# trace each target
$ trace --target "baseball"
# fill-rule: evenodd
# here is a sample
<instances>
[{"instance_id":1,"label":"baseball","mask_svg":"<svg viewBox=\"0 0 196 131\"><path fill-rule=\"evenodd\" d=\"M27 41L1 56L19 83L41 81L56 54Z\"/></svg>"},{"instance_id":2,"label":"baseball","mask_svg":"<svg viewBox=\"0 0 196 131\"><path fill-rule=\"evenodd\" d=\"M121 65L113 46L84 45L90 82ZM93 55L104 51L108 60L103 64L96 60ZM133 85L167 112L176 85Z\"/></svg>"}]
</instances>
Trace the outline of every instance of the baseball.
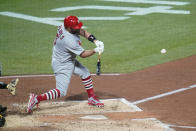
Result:
<instances>
[{"instance_id":1,"label":"baseball","mask_svg":"<svg viewBox=\"0 0 196 131\"><path fill-rule=\"evenodd\" d=\"M162 49L161 52L163 54L167 52L166 49Z\"/></svg>"}]
</instances>

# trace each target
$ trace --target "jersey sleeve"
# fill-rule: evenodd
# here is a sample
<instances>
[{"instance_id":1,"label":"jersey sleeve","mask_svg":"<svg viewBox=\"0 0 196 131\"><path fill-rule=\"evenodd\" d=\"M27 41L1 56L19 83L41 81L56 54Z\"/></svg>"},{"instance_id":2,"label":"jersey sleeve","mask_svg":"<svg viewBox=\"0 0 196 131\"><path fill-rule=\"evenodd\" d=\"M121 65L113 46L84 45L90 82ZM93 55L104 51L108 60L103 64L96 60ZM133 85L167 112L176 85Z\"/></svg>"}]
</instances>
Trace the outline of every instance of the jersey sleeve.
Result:
<instances>
[{"instance_id":1,"label":"jersey sleeve","mask_svg":"<svg viewBox=\"0 0 196 131\"><path fill-rule=\"evenodd\" d=\"M79 41L80 42L79 40L71 40L73 41L69 40L69 41L66 45L66 48L71 52L77 55L80 55L84 50L80 45Z\"/></svg>"}]
</instances>

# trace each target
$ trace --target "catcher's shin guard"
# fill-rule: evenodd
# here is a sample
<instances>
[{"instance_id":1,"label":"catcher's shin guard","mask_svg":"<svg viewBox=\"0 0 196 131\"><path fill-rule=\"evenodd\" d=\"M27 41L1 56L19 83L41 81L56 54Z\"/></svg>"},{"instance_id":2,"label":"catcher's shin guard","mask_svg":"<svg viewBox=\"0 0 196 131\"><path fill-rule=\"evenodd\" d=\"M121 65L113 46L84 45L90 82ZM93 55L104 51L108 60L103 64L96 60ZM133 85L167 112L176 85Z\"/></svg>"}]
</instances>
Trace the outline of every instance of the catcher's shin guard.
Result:
<instances>
[{"instance_id":1,"label":"catcher's shin guard","mask_svg":"<svg viewBox=\"0 0 196 131\"><path fill-rule=\"evenodd\" d=\"M19 81L18 77L17 79L12 80L7 86L9 92L13 95L15 95L16 91L16 86Z\"/></svg>"},{"instance_id":2,"label":"catcher's shin guard","mask_svg":"<svg viewBox=\"0 0 196 131\"><path fill-rule=\"evenodd\" d=\"M6 116L7 107L2 107L4 106L0 105L0 115L4 117Z\"/></svg>"},{"instance_id":3,"label":"catcher's shin guard","mask_svg":"<svg viewBox=\"0 0 196 131\"><path fill-rule=\"evenodd\" d=\"M0 116L0 127L3 127L4 126L6 121L4 117L1 115Z\"/></svg>"}]
</instances>

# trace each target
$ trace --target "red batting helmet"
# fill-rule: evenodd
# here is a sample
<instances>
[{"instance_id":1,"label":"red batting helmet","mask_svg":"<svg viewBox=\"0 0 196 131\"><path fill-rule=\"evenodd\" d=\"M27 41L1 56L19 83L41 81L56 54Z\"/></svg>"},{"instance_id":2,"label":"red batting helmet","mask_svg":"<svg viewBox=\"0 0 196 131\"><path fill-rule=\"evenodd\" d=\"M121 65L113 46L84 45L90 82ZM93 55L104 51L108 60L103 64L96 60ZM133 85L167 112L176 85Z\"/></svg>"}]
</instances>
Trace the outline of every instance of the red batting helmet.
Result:
<instances>
[{"instance_id":1,"label":"red batting helmet","mask_svg":"<svg viewBox=\"0 0 196 131\"><path fill-rule=\"evenodd\" d=\"M67 28L80 29L82 27L83 23L81 22L79 22L78 18L75 16L67 16L66 18L65 16L64 22L64 26Z\"/></svg>"}]
</instances>

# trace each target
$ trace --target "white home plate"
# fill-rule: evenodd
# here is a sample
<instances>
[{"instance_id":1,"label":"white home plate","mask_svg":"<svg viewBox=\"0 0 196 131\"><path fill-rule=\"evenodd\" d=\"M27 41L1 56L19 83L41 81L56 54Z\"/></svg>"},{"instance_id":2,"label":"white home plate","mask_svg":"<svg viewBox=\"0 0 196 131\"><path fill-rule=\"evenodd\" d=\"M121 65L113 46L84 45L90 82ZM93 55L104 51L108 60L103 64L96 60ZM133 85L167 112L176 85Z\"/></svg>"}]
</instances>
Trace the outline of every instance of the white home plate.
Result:
<instances>
[{"instance_id":1,"label":"white home plate","mask_svg":"<svg viewBox=\"0 0 196 131\"><path fill-rule=\"evenodd\" d=\"M102 115L87 115L89 116L80 117L81 119L85 119L98 120L104 120L108 119L108 118Z\"/></svg>"}]
</instances>

